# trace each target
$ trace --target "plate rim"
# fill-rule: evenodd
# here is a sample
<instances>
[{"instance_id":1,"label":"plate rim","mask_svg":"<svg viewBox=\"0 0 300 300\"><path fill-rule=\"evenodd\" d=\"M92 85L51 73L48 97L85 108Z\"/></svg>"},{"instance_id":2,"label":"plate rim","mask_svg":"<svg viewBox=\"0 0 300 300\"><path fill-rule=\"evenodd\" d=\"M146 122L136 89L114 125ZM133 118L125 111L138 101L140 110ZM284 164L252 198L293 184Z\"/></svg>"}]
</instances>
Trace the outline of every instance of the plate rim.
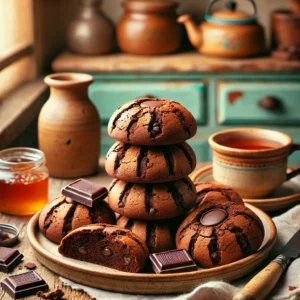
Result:
<instances>
[{"instance_id":1,"label":"plate rim","mask_svg":"<svg viewBox=\"0 0 300 300\"><path fill-rule=\"evenodd\" d=\"M40 211L35 214L30 220L27 226L27 233L28 239L32 247L38 254L54 263L69 269L76 269L76 271L82 271L87 274L101 276L108 278L112 278L117 280L128 279L128 277L142 281L145 280L164 282L169 281L175 278L184 281L195 279L198 275L202 275L221 272L221 274L226 274L232 272L232 269L241 266L245 267L260 259L265 253L269 253L275 243L277 235L277 229L272 219L262 210L250 204L246 206L255 212L258 211L265 218L270 230L270 237L264 246L255 253L245 258L229 264L208 269L201 269L196 271L188 272L165 274L156 274L132 273L124 272L112 269L112 272L97 270L84 269L75 265L73 262L68 261L62 256L60 257L43 248L37 239L35 234L38 229L38 222ZM96 265L99 267L104 267Z\"/></svg>"}]
</instances>

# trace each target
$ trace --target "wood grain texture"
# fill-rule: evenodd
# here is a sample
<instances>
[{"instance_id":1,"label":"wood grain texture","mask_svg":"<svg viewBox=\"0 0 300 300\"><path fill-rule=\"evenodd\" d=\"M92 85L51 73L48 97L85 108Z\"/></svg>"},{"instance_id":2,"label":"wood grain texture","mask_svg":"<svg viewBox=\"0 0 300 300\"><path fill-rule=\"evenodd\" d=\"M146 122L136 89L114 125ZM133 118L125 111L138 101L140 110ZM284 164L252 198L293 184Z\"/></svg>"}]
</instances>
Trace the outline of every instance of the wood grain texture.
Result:
<instances>
[{"instance_id":1,"label":"wood grain texture","mask_svg":"<svg viewBox=\"0 0 300 300\"><path fill-rule=\"evenodd\" d=\"M282 266L275 262L272 262L249 281L247 284L238 294L234 296L233 300L260 300L265 299L266 296L272 291L279 279L284 270L283 270Z\"/></svg>"},{"instance_id":2,"label":"wood grain texture","mask_svg":"<svg viewBox=\"0 0 300 300\"><path fill-rule=\"evenodd\" d=\"M36 117L47 98L47 89L41 78L40 80L34 81L24 85L19 88L6 97L4 101L0 102L0 149L4 148L14 141L24 130Z\"/></svg>"},{"instance_id":3,"label":"wood grain texture","mask_svg":"<svg viewBox=\"0 0 300 300\"><path fill-rule=\"evenodd\" d=\"M243 59L225 59L209 57L201 55L195 52L189 52L157 56L138 56L121 53L99 56L92 56L86 57L73 54L68 52L64 52L55 59L52 64L52 69L57 72L64 71L90 72L93 73L111 72L118 73L116 72L127 73L132 72L155 73L168 73L172 72L185 73L193 73L212 72L217 73L226 72L231 73L235 72L242 73L252 72L256 73L271 72L277 73L292 72L300 72L300 61L285 61L274 58L268 56L262 57Z\"/></svg>"},{"instance_id":4,"label":"wood grain texture","mask_svg":"<svg viewBox=\"0 0 300 300\"><path fill-rule=\"evenodd\" d=\"M21 58L32 53L33 52L33 48L32 44L22 43L24 44L15 45L17 46L7 49L6 50L6 51L0 55L0 71L11 64L15 62Z\"/></svg>"},{"instance_id":5,"label":"wood grain texture","mask_svg":"<svg viewBox=\"0 0 300 300\"><path fill-rule=\"evenodd\" d=\"M35 0L33 3L33 8L34 14L33 18L34 30L34 37L35 57L38 73L40 74L50 69L50 63L55 56L66 47L66 36L67 28L70 22L75 15L76 8L78 7L78 2L73 0L53 1Z\"/></svg>"}]
</instances>

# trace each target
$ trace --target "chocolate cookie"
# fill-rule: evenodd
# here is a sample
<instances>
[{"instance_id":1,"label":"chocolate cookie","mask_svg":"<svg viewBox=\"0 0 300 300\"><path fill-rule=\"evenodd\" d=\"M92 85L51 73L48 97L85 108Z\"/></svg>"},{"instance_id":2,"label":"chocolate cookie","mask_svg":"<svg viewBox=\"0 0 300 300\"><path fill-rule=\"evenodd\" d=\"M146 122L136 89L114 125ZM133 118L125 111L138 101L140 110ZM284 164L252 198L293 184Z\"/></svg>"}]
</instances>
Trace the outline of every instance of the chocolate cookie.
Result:
<instances>
[{"instance_id":1,"label":"chocolate cookie","mask_svg":"<svg viewBox=\"0 0 300 300\"><path fill-rule=\"evenodd\" d=\"M233 202L237 204L244 204L244 203L240 195L232 189L226 186L219 184L217 184L202 182L200 183L196 183L195 185L197 193L197 205L199 205L203 203L203 201L219 200L223 199L226 200Z\"/></svg>"},{"instance_id":2,"label":"chocolate cookie","mask_svg":"<svg viewBox=\"0 0 300 300\"><path fill-rule=\"evenodd\" d=\"M79 260L97 264L122 271L127 272L138 272L143 269L148 258L148 249L145 243L136 235L129 230L116 226L105 224L96 224L92 225L83 226L72 231L62 240L58 249L59 253L64 256Z\"/></svg>"},{"instance_id":3,"label":"chocolate cookie","mask_svg":"<svg viewBox=\"0 0 300 300\"><path fill-rule=\"evenodd\" d=\"M166 219L178 216L190 210L195 205L196 197L196 192L193 182L187 177L169 183L146 184L140 184L130 183L116 179L111 184L109 190L108 199L110 207L116 212L127 217L136 219L151 220Z\"/></svg>"},{"instance_id":4,"label":"chocolate cookie","mask_svg":"<svg viewBox=\"0 0 300 300\"><path fill-rule=\"evenodd\" d=\"M245 206L226 201L213 201L206 202L201 205L186 218L180 226L176 235L176 245L177 249L186 249L190 254L194 260L198 263L200 267L208 268L227 264L236 261L256 252L262 244L264 237L264 231L262 223L255 213Z\"/></svg>"},{"instance_id":5,"label":"chocolate cookie","mask_svg":"<svg viewBox=\"0 0 300 300\"><path fill-rule=\"evenodd\" d=\"M111 137L124 143L128 143L138 145L150 146L161 145L169 145L183 142L195 135L197 128L196 121L190 112L180 104L172 100L148 98L141 98L127 103L118 108L111 117L108 126L108 132Z\"/></svg>"},{"instance_id":6,"label":"chocolate cookie","mask_svg":"<svg viewBox=\"0 0 300 300\"><path fill-rule=\"evenodd\" d=\"M56 243L60 243L61 239L72 230L84 225L96 223L102 223L115 224L116 221L114 212L110 208L106 202L98 202L92 209L76 202L67 202L65 196L60 196L46 205L41 212L39 219L39 227L41 232L50 240Z\"/></svg>"},{"instance_id":7,"label":"chocolate cookie","mask_svg":"<svg viewBox=\"0 0 300 300\"><path fill-rule=\"evenodd\" d=\"M120 142L116 142L108 152L105 165L106 171L110 176L129 182L142 183L156 183L172 181L179 179L188 175L195 169L196 163L196 159L195 154L191 147L186 143L177 144L168 146L155 147L143 146L136 146L128 144L124 144Z\"/></svg>"},{"instance_id":8,"label":"chocolate cookie","mask_svg":"<svg viewBox=\"0 0 300 300\"><path fill-rule=\"evenodd\" d=\"M171 230L167 222L161 221L144 221L140 220L130 219L122 215L117 221L117 225L130 230L138 236L145 242L148 247L150 253L153 253L170 250L175 248L172 237Z\"/></svg>"}]
</instances>

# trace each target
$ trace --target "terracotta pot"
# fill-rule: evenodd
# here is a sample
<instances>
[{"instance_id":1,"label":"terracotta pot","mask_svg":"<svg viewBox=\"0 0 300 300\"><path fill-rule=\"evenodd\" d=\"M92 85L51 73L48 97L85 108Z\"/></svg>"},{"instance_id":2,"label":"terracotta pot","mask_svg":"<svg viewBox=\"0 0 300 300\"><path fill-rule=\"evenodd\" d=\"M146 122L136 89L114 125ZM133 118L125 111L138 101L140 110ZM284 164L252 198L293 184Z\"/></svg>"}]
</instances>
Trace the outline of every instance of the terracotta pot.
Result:
<instances>
[{"instance_id":1,"label":"terracotta pot","mask_svg":"<svg viewBox=\"0 0 300 300\"><path fill-rule=\"evenodd\" d=\"M70 50L77 53L87 55L94 55L108 53L113 50L115 43L114 25L104 14L99 8L101 1L99 0L80 0L80 9L77 18L72 21L71 22L68 28L67 35L67 43Z\"/></svg>"},{"instance_id":2,"label":"terracotta pot","mask_svg":"<svg viewBox=\"0 0 300 300\"><path fill-rule=\"evenodd\" d=\"M236 9L236 2L230 1L227 4L227 9L218 11L211 13L212 5L219 1L217 0L210 0L204 17L205 21L198 27L189 15L184 15L178 18L178 22L183 23L185 26L190 40L192 44L200 53L213 56L234 58L251 56L263 53L265 50L265 40L263 27L258 23L257 16L257 9L254 0L250 0L254 10L254 15L249 15Z\"/></svg>"},{"instance_id":3,"label":"terracotta pot","mask_svg":"<svg viewBox=\"0 0 300 300\"><path fill-rule=\"evenodd\" d=\"M181 26L176 21L176 10L177 4L172 1L160 1L156 0L150 1L142 0L126 1L123 5L125 12L118 25L117 30L117 41L122 51L133 54L152 55L157 55L164 54L176 51L181 46Z\"/></svg>"},{"instance_id":4,"label":"terracotta pot","mask_svg":"<svg viewBox=\"0 0 300 300\"><path fill-rule=\"evenodd\" d=\"M47 165L51 176L63 178L74 178L94 174L98 168L98 159L100 151L100 120L98 112L88 97L87 92L88 87L93 81L93 77L87 74L73 73L58 73L49 75L45 79L45 83L50 86L50 97L43 107L40 113L38 123L38 136L40 149L45 153Z\"/></svg>"},{"instance_id":5,"label":"terracotta pot","mask_svg":"<svg viewBox=\"0 0 300 300\"><path fill-rule=\"evenodd\" d=\"M300 45L300 18L297 18L291 11L287 10L279 10L272 12L271 16L272 30L272 49L276 49L280 46L296 46Z\"/></svg>"}]
</instances>

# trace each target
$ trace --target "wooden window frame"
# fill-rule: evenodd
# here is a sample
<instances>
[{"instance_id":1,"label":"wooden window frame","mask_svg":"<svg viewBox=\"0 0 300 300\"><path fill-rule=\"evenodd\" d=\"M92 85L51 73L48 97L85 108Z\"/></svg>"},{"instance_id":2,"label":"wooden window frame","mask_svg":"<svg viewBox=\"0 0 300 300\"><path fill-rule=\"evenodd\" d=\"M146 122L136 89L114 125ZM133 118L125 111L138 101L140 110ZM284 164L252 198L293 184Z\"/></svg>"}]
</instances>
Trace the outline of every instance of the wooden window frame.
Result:
<instances>
[{"instance_id":1,"label":"wooden window frame","mask_svg":"<svg viewBox=\"0 0 300 300\"><path fill-rule=\"evenodd\" d=\"M33 0L33 29L34 39L32 43L27 43L19 44L7 49L0 54L0 72L13 64L26 57L33 55L36 72L36 77L32 80L22 84L11 91L8 95L1 99L0 106L0 150L9 146L19 137L30 124L36 123L37 117L49 94L49 90L42 80L45 74L51 72L51 63L54 57L64 50L65 44L65 35L66 29L70 21L77 6L77 1L69 0L59 1L37 0ZM55 26L53 26L53 20L55 20ZM70 13L65 14L66 10Z\"/></svg>"},{"instance_id":2,"label":"wooden window frame","mask_svg":"<svg viewBox=\"0 0 300 300\"><path fill-rule=\"evenodd\" d=\"M10 48L5 51L4 53L2 52L0 56L0 72L5 68L16 62L22 58L27 56L33 53L33 44L29 44L25 43L27 44L20 44L16 46Z\"/></svg>"}]
</instances>

